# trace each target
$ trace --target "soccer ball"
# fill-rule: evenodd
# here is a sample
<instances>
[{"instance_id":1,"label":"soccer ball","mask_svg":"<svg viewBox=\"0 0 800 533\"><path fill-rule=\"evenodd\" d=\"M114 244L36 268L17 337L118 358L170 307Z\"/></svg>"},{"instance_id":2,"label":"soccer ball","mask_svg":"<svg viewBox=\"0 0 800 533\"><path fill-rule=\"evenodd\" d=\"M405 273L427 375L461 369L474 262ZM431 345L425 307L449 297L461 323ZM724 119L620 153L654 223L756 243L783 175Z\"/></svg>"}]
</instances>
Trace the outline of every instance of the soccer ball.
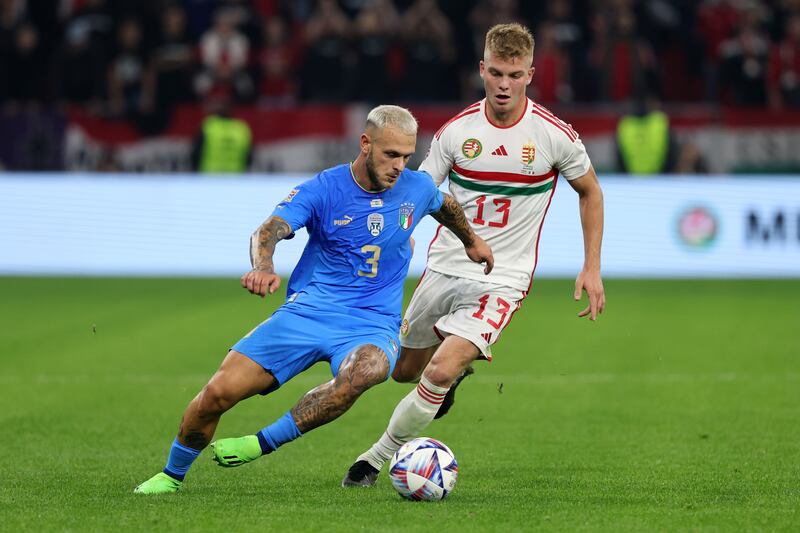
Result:
<instances>
[{"instance_id":1,"label":"soccer ball","mask_svg":"<svg viewBox=\"0 0 800 533\"><path fill-rule=\"evenodd\" d=\"M404 444L394 455L390 464L389 474L394 487L400 495L407 499L433 501L442 499L453 490L458 475L458 465L452 452L446 445L432 438L418 438Z\"/></svg>"}]
</instances>

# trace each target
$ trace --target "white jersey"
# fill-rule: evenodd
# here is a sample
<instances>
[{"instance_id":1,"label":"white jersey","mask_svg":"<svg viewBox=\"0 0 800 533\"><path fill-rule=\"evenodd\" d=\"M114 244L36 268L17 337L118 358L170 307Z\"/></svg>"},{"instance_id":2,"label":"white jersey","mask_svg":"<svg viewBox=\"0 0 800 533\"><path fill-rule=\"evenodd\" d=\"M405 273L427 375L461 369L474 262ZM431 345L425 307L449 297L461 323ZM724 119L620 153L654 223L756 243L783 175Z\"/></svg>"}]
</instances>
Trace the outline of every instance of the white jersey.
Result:
<instances>
[{"instance_id":1,"label":"white jersey","mask_svg":"<svg viewBox=\"0 0 800 533\"><path fill-rule=\"evenodd\" d=\"M526 98L526 109L517 122L507 127L494 126L486 116L485 99L467 108L445 124L434 136L429 153L419 169L431 175L438 186L449 176L449 190L462 207L474 231L491 246L495 263L494 270L488 276L483 273L484 266L473 262L463 253L463 245L449 229L440 226L429 248L428 268L440 273L513 287L525 291L529 288L538 257L538 242L544 218L555 189L556 180L559 174L568 180L579 178L588 172L591 164L582 142L572 128L543 107Z\"/></svg>"}]
</instances>

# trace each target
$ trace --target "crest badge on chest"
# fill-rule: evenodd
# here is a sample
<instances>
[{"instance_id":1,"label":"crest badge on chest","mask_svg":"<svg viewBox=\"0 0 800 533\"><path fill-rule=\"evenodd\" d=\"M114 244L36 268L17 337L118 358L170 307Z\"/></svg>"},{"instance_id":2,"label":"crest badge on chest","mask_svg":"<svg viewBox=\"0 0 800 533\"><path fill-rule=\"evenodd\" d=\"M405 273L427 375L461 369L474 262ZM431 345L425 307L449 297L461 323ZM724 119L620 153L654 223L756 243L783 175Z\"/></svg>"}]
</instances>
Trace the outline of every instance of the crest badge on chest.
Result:
<instances>
[{"instance_id":1,"label":"crest badge on chest","mask_svg":"<svg viewBox=\"0 0 800 533\"><path fill-rule=\"evenodd\" d=\"M461 149L464 156L468 159L473 159L477 157L481 154L482 150L482 144L478 139L474 138L469 138L463 142Z\"/></svg>"},{"instance_id":2,"label":"crest badge on chest","mask_svg":"<svg viewBox=\"0 0 800 533\"><path fill-rule=\"evenodd\" d=\"M521 157L522 165L522 172L529 175L534 173L533 168L533 163L535 159L536 153L536 147L532 141L529 141L522 145L522 153Z\"/></svg>"},{"instance_id":3,"label":"crest badge on chest","mask_svg":"<svg viewBox=\"0 0 800 533\"><path fill-rule=\"evenodd\" d=\"M402 203L399 209L399 220L398 220L400 227L404 230L409 230L413 223L414 206L415 207L413 203Z\"/></svg>"},{"instance_id":4,"label":"crest badge on chest","mask_svg":"<svg viewBox=\"0 0 800 533\"><path fill-rule=\"evenodd\" d=\"M384 227L384 216L380 213L372 213L368 216L367 223L368 229L371 235L377 237L382 231Z\"/></svg>"}]
</instances>

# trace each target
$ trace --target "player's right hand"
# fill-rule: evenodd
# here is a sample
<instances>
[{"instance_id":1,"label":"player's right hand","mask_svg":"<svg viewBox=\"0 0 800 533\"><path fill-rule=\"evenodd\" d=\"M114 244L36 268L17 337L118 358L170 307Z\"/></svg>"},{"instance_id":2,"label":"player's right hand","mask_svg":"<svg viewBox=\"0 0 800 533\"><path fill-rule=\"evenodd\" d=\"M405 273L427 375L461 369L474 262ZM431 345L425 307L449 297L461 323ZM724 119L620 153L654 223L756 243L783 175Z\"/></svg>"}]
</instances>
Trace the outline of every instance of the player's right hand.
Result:
<instances>
[{"instance_id":1,"label":"player's right hand","mask_svg":"<svg viewBox=\"0 0 800 533\"><path fill-rule=\"evenodd\" d=\"M492 271L494 262L492 250L488 244L479 236L475 235L472 244L464 249L471 260L477 263L485 263L484 273L488 275Z\"/></svg>"},{"instance_id":2,"label":"player's right hand","mask_svg":"<svg viewBox=\"0 0 800 533\"><path fill-rule=\"evenodd\" d=\"M591 321L595 321L604 310L605 306L605 296L603 284L599 270L582 270L576 278L574 296L575 302L581 299L584 290L589 298L589 305L578 314L578 318L588 316Z\"/></svg>"},{"instance_id":3,"label":"player's right hand","mask_svg":"<svg viewBox=\"0 0 800 533\"><path fill-rule=\"evenodd\" d=\"M241 285L251 293L264 297L267 293L272 294L280 287L281 279L277 274L263 271L252 270L241 276Z\"/></svg>"}]
</instances>

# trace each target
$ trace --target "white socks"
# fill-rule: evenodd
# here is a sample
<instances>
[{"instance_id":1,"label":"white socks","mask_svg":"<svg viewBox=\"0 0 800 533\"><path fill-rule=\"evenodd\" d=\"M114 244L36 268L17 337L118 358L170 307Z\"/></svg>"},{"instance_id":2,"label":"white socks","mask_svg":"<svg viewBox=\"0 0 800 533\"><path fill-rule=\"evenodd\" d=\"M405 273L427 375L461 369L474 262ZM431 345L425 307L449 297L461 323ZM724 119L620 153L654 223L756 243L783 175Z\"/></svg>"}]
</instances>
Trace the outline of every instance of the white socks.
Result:
<instances>
[{"instance_id":1,"label":"white socks","mask_svg":"<svg viewBox=\"0 0 800 533\"><path fill-rule=\"evenodd\" d=\"M401 400L395 409L386 430L379 440L367 451L359 456L357 460L367 460L370 465L379 470L403 444L411 440L417 436L430 424L438 410L449 388L433 385L423 375L417 387Z\"/></svg>"}]
</instances>

